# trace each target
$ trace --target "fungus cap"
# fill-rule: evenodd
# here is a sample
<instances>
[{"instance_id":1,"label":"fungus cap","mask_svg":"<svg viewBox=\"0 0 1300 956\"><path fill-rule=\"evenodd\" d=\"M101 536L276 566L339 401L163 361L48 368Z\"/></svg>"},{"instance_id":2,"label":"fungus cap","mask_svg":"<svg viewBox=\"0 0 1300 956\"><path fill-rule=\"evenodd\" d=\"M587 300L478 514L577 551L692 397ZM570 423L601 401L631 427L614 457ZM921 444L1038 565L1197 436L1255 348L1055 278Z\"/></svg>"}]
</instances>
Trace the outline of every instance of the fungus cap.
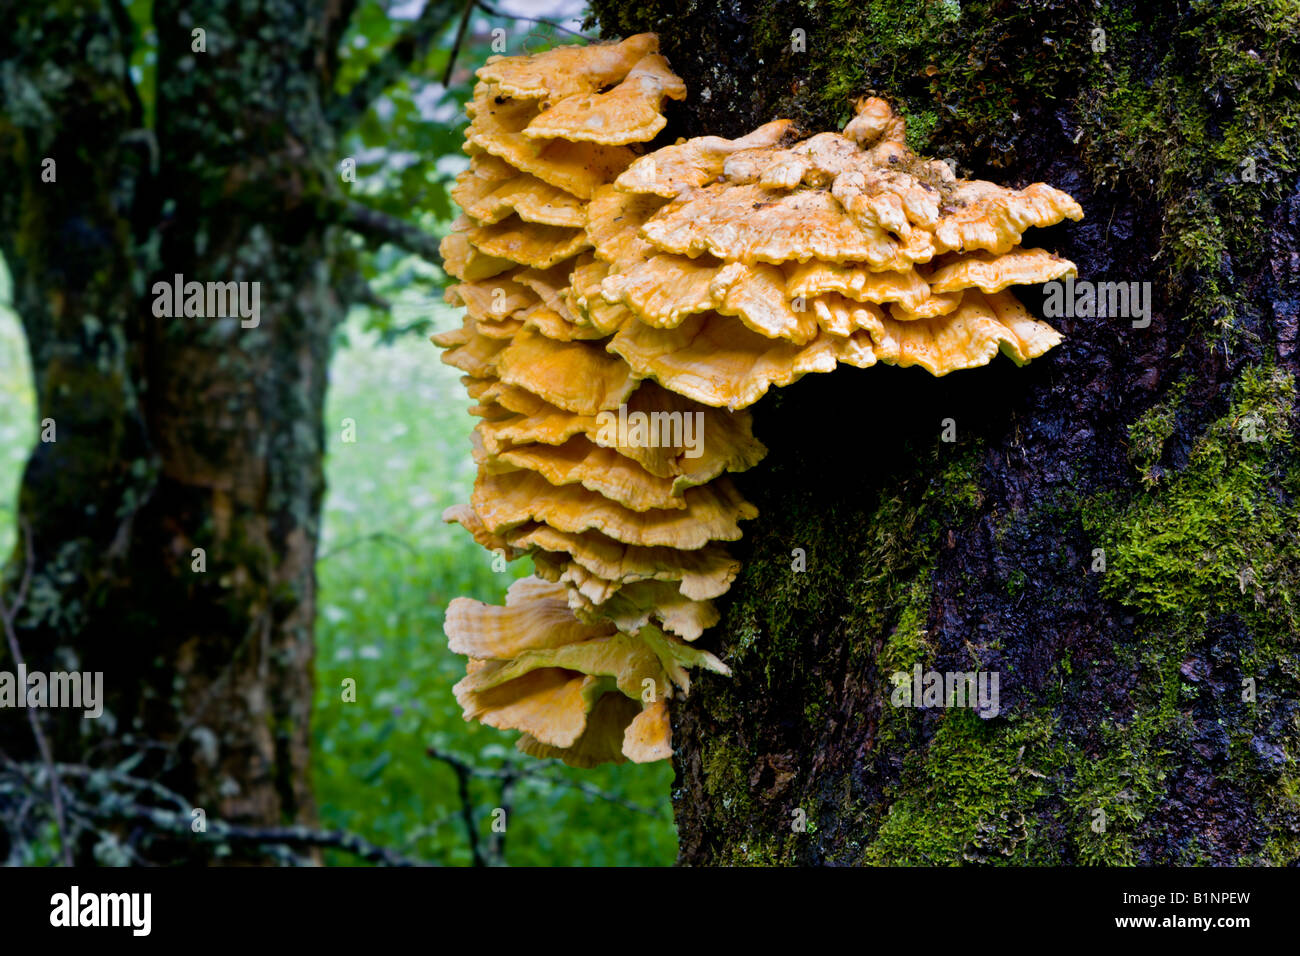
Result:
<instances>
[{"instance_id":1,"label":"fungus cap","mask_svg":"<svg viewBox=\"0 0 1300 956\"><path fill-rule=\"evenodd\" d=\"M623 191L655 195L665 199L672 199L709 183L721 176L726 158L737 151L774 145L789 133L793 125L787 120L777 120L760 127L744 137L734 140L711 136L696 138L665 147L634 161L615 181L616 187Z\"/></svg>"},{"instance_id":2,"label":"fungus cap","mask_svg":"<svg viewBox=\"0 0 1300 956\"><path fill-rule=\"evenodd\" d=\"M657 509L680 509L686 506L684 499L674 492L672 480L652 475L630 458L619 455L616 451L593 444L583 435L576 434L559 445L529 444L501 450L496 456L500 461L536 472L554 486L576 483L631 510L641 512Z\"/></svg>"},{"instance_id":3,"label":"fungus cap","mask_svg":"<svg viewBox=\"0 0 1300 956\"><path fill-rule=\"evenodd\" d=\"M658 52L658 37L651 32L631 36L617 43L597 43L581 46L563 46L530 56L492 57L475 73L483 85L506 97L553 100L596 90L620 81L643 57Z\"/></svg>"},{"instance_id":4,"label":"fungus cap","mask_svg":"<svg viewBox=\"0 0 1300 956\"><path fill-rule=\"evenodd\" d=\"M653 378L664 387L706 405L731 409L744 408L756 402L771 386L787 386L809 372L832 372L836 363L833 343L820 335L807 345L795 345L781 339L772 339L750 330L740 322L716 313L691 316L674 329L654 329L639 322L626 323L611 340L608 348L625 359L637 375Z\"/></svg>"},{"instance_id":5,"label":"fungus cap","mask_svg":"<svg viewBox=\"0 0 1300 956\"><path fill-rule=\"evenodd\" d=\"M684 100L686 93L685 85L669 68L666 60L658 54L650 54L639 60L622 81L607 92L576 94L560 100L531 121L523 133L530 138L561 138L571 141L585 141L607 145L623 145L651 140L667 123L661 111L665 99Z\"/></svg>"},{"instance_id":6,"label":"fungus cap","mask_svg":"<svg viewBox=\"0 0 1300 956\"><path fill-rule=\"evenodd\" d=\"M479 474L470 503L488 531L498 535L531 521L543 522L559 530L576 533L595 529L623 543L644 546L666 546L688 551L700 549L712 541L732 541L741 538L739 521L755 517L758 511L741 497L725 478L683 492L686 508L635 512L576 484L554 487L533 471L521 470L504 474Z\"/></svg>"},{"instance_id":7,"label":"fungus cap","mask_svg":"<svg viewBox=\"0 0 1300 956\"><path fill-rule=\"evenodd\" d=\"M1077 275L1077 270L1073 263L1041 249L1016 249L1000 255L984 252L958 257L946 262L940 262L930 278L931 290L936 293L946 293L974 287L986 293L1000 292L1011 285L1032 285Z\"/></svg>"},{"instance_id":8,"label":"fungus cap","mask_svg":"<svg viewBox=\"0 0 1300 956\"><path fill-rule=\"evenodd\" d=\"M627 365L598 346L579 341L563 342L550 339L526 327L501 352L495 367L501 381L524 389L558 407L577 414L594 415L601 410L616 409L636 387L637 382Z\"/></svg>"}]
</instances>

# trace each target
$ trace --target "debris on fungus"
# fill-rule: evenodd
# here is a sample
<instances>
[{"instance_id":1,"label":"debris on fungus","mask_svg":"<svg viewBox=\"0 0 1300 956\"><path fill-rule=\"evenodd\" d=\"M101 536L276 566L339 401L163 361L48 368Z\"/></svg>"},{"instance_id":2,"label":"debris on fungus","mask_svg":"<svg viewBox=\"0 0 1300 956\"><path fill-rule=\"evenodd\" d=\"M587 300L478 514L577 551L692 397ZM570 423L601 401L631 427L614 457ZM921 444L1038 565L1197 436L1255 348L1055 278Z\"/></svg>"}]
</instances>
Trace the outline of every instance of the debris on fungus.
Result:
<instances>
[{"instance_id":1,"label":"debris on fungus","mask_svg":"<svg viewBox=\"0 0 1300 956\"><path fill-rule=\"evenodd\" d=\"M765 455L746 409L770 389L837 366L917 365L936 375L988 363L1000 350L1021 365L1058 344L1061 335L1028 312L1007 289L1075 275L1074 265L1044 250L1019 247L1025 230L1083 216L1073 198L1041 182L1019 190L957 178L945 163L920 158L906 148L904 122L882 98L862 98L845 130L799 138L787 119L767 123L742 138L698 137L648 151L645 145L666 126L665 101L687 96L650 33L611 44L559 48L533 56L492 58L478 72L465 148L472 160L452 192L463 213L441 246L447 271L460 281L445 296L466 311L461 327L433 336L474 400L473 458L479 470L471 501L443 514L506 559L530 556L535 574L510 586L503 608L457 597L447 611L450 649L468 656L467 675L454 689L467 719L521 732L520 751L581 766L671 756L669 701L688 692L693 667L729 674L723 662L692 644L719 619L714 600L726 593L740 568L725 547L757 513L727 476L754 467Z\"/></svg>"}]
</instances>

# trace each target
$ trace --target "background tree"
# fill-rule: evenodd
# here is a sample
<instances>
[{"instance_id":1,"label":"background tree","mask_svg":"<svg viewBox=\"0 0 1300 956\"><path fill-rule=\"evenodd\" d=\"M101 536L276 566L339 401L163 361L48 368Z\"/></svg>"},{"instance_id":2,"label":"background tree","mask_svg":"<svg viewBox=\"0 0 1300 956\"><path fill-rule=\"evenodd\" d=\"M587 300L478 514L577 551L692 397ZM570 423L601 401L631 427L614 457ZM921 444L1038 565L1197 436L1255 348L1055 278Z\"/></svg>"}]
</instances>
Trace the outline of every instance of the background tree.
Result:
<instances>
[{"instance_id":1,"label":"background tree","mask_svg":"<svg viewBox=\"0 0 1300 956\"><path fill-rule=\"evenodd\" d=\"M1293 1L892 0L710 4L684 0L595 0L593 13L606 35L653 30L690 91L667 135L738 135L781 115L813 131L841 127L852 96L878 90L907 114L912 146L957 161L962 173L1018 186L1042 180L1071 192L1088 216L1033 238L1078 263L1081 279L1153 283L1155 311L1147 328L1117 316L1055 319L1066 342L1024 370L1004 360L939 380L918 369L871 368L809 377L757 404L755 429L772 453L739 484L761 511L736 554L745 562L720 626L710 633L736 676L702 678L674 719L677 814L683 863L1293 863L1300 858L1300 460L1294 440L1300 280L1300 5ZM1000 673L1000 715L891 707L891 674L923 669ZM792 571L794 548L806 551L807 571Z\"/></svg>"},{"instance_id":2,"label":"background tree","mask_svg":"<svg viewBox=\"0 0 1300 956\"><path fill-rule=\"evenodd\" d=\"M123 760L212 814L238 825L309 822L315 816L307 771L312 683L316 545L322 492L323 400L331 338L350 299L369 296L360 272L376 269L339 225L377 245L401 242L436 261L436 238L427 224L446 212L446 186L424 166L375 206L348 195L350 183L392 185L382 173L391 153L380 150L344 175L341 141L354 148L381 134L366 108L411 66L427 64L434 41L456 25L463 4L431 1L415 21L393 21L371 9L363 15L375 52L339 54L356 2L251 5L220 0L123 4L114 0L84 0L63 4L5 4L0 42L0 250L13 272L14 303L27 336L41 422L50 430L28 461L20 496L18 541L0 592L14 620L0 663L10 668L16 648L31 669L105 671L106 717L95 723L51 711L44 727L56 759ZM187 280L259 283L261 322L249 328L237 317L159 317L152 285L178 275ZM13 760L36 753L35 742L23 720L0 722L0 746ZM409 96L382 132L400 149L413 135ZM419 127L423 150L448 153L456 140L452 125Z\"/></svg>"}]
</instances>

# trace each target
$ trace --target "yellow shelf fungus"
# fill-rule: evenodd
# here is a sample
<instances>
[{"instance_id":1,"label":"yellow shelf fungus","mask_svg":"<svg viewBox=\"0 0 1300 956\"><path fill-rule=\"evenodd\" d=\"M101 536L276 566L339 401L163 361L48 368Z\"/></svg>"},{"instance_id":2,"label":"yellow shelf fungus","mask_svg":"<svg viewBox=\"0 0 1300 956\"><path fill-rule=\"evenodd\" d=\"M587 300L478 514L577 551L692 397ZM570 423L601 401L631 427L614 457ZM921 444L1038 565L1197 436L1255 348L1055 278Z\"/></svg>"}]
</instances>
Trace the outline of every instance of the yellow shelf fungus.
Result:
<instances>
[{"instance_id":1,"label":"yellow shelf fungus","mask_svg":"<svg viewBox=\"0 0 1300 956\"><path fill-rule=\"evenodd\" d=\"M577 765L665 759L672 754L669 701L688 692L693 667L729 674L717 657L692 645L719 618L714 600L725 594L740 569L725 547L757 513L727 476L754 467L766 454L746 409L770 389L837 366L918 365L935 375L985 364L1000 351L1021 364L1061 341L1055 329L1031 316L1007 289L1076 275L1074 265L1042 249L1019 248L1025 230L1083 216L1071 197L1040 182L1019 190L957 178L946 164L916 156L904 144L904 121L880 98L863 98L843 132L799 137L788 119L771 122L738 139L703 136L648 151L645 145L665 127L664 105L687 95L650 33L616 43L558 48L535 56L494 57L478 72L465 148L472 161L451 193L464 212L442 244L446 270L458 280L445 297L466 310L461 327L433 336L447 363L462 370L478 423L471 439L478 476L470 503L448 509L443 519L461 524L479 544L510 559L528 555L536 573L511 585L502 608L457 597L447 611L450 648L468 657L467 675L454 689L466 719L521 732L520 751Z\"/></svg>"}]
</instances>

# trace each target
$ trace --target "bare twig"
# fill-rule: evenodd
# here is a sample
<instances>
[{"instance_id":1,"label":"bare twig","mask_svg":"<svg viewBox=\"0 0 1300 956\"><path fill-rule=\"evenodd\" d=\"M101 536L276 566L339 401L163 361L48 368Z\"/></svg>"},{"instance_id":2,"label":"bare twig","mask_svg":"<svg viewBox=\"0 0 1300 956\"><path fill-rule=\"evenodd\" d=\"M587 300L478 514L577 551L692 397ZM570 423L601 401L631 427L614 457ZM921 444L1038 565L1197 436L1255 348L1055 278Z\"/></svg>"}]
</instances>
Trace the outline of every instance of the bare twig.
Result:
<instances>
[{"instance_id":1,"label":"bare twig","mask_svg":"<svg viewBox=\"0 0 1300 956\"><path fill-rule=\"evenodd\" d=\"M502 768L503 774L501 780L498 805L503 811L506 819L509 819L513 811L513 800L514 790L520 775L517 770L507 766ZM493 865L505 866L505 852L506 830L503 826L500 830L494 829L488 841L488 856Z\"/></svg>"},{"instance_id":2,"label":"bare twig","mask_svg":"<svg viewBox=\"0 0 1300 956\"><path fill-rule=\"evenodd\" d=\"M513 794L516 783L523 774L521 768L506 765L496 771L477 767L454 755L429 747L426 751L430 757L446 764L456 773L461 804L461 813L467 828L471 852L476 866L485 865L505 866L505 829L494 829L484 849L479 840L473 815L469 783L472 778L494 779L500 781L498 808L504 811L507 821L513 809Z\"/></svg>"},{"instance_id":3,"label":"bare twig","mask_svg":"<svg viewBox=\"0 0 1300 956\"><path fill-rule=\"evenodd\" d=\"M510 19L533 23L540 25L548 26L560 31L586 40L591 40L588 36L578 31L573 30L553 21L539 18L535 18L513 14L498 10L479 0L475 0L475 5L484 12L492 16L504 19Z\"/></svg>"},{"instance_id":4,"label":"bare twig","mask_svg":"<svg viewBox=\"0 0 1300 956\"><path fill-rule=\"evenodd\" d=\"M317 558L318 562L335 556L359 544L377 540L383 540L390 541L403 547L413 554L419 554L418 550L403 538L390 532L379 531L350 539L322 554Z\"/></svg>"},{"instance_id":5,"label":"bare twig","mask_svg":"<svg viewBox=\"0 0 1300 956\"><path fill-rule=\"evenodd\" d=\"M466 0L457 30L453 46L450 52L442 80L443 87L449 87L454 67L457 60L470 19L470 15L475 6L475 0Z\"/></svg>"},{"instance_id":6,"label":"bare twig","mask_svg":"<svg viewBox=\"0 0 1300 956\"><path fill-rule=\"evenodd\" d=\"M487 779L502 779L513 777L528 781L537 781L577 790L587 795L621 807L626 810L660 820L663 814L651 808L632 802L587 783L558 777L525 767L515 766L499 769L477 768L458 757L430 746L425 752L430 758L465 768L471 776Z\"/></svg>"},{"instance_id":7,"label":"bare twig","mask_svg":"<svg viewBox=\"0 0 1300 956\"><path fill-rule=\"evenodd\" d=\"M481 847L474 818L474 809L469 784L472 777L477 776L476 769L456 756L438 752L429 747L426 753L451 767L457 778L458 795L461 805L461 813L466 829L466 833L474 866L485 866L487 863Z\"/></svg>"},{"instance_id":8,"label":"bare twig","mask_svg":"<svg viewBox=\"0 0 1300 956\"><path fill-rule=\"evenodd\" d=\"M440 240L414 224L390 215L355 200L348 199L339 201L334 208L335 221L367 239L372 244L391 243L420 256L433 264L441 266L443 261L438 248Z\"/></svg>"},{"instance_id":9,"label":"bare twig","mask_svg":"<svg viewBox=\"0 0 1300 956\"><path fill-rule=\"evenodd\" d=\"M0 595L0 617L10 652L17 669L25 671L25 663L16 633L16 618L26 601L30 586L35 560L30 526L24 518L20 523L20 530L25 546L25 556L23 573L12 605L8 606ZM27 714L43 765L46 769L60 846L60 853L65 866L73 866L72 851L67 835L66 817L62 797L60 780L54 762L49 742L42 728L36 708L27 707ZM25 688L19 688L18 693L26 693Z\"/></svg>"},{"instance_id":10,"label":"bare twig","mask_svg":"<svg viewBox=\"0 0 1300 956\"><path fill-rule=\"evenodd\" d=\"M89 779L97 776L139 792L147 792L176 809L147 806L128 800L116 800L106 805L95 805L70 795L68 802L73 814L89 820L108 821L138 821L167 832L180 833L216 842L243 842L277 847L310 846L339 849L366 861L392 866L435 866L441 864L409 858L349 832L319 830L304 826L270 827L252 827L233 824L217 819L208 818L205 830L192 831L192 807L181 795L158 783L108 769L75 764L57 764L56 768L63 779ZM39 796L23 765L0 754L4 767L21 779L28 790Z\"/></svg>"}]
</instances>

